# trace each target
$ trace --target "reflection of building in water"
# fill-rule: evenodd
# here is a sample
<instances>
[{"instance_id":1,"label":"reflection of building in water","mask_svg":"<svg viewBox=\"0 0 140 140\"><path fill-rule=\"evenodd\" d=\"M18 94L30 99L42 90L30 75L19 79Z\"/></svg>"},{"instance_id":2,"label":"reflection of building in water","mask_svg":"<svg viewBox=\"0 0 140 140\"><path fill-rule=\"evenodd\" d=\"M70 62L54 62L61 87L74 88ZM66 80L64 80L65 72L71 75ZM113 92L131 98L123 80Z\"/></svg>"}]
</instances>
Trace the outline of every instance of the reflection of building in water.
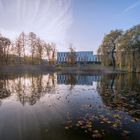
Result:
<instances>
[{"instance_id":1,"label":"reflection of building in water","mask_svg":"<svg viewBox=\"0 0 140 140\"><path fill-rule=\"evenodd\" d=\"M101 77L102 76L96 75L67 75L59 74L61 75L57 75L57 84L67 84L82 85L92 85L94 80L94 82L100 81Z\"/></svg>"}]
</instances>

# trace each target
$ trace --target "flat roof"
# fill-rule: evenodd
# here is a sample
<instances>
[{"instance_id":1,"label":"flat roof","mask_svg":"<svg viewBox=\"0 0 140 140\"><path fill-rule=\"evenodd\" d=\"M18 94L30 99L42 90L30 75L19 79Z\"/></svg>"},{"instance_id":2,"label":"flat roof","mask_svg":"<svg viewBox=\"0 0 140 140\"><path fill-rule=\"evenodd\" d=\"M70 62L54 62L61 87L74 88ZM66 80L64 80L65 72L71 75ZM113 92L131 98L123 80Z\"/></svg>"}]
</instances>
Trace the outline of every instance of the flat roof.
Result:
<instances>
[{"instance_id":1,"label":"flat roof","mask_svg":"<svg viewBox=\"0 0 140 140\"><path fill-rule=\"evenodd\" d=\"M76 53L79 52L94 52L92 51L75 51ZM69 51L65 52L56 52L59 53L69 53Z\"/></svg>"}]
</instances>

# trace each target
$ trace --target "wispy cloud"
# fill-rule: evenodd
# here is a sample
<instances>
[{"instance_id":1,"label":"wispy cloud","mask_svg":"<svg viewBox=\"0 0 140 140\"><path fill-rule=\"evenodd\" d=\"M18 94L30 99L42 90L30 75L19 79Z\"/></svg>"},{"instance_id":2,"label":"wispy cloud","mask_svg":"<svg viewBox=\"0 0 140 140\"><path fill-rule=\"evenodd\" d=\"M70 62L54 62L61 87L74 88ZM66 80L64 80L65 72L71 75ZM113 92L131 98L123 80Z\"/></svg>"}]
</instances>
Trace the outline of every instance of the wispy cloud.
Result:
<instances>
[{"instance_id":1,"label":"wispy cloud","mask_svg":"<svg viewBox=\"0 0 140 140\"><path fill-rule=\"evenodd\" d=\"M71 6L72 0L0 0L0 32L4 35L10 38L14 38L18 36L19 33L23 31L26 33L30 32L34 32L42 38L43 40L48 41L52 41L56 43L61 43L65 42L67 34L67 31L71 25L72 21L72 10Z\"/></svg>"},{"instance_id":2,"label":"wispy cloud","mask_svg":"<svg viewBox=\"0 0 140 140\"><path fill-rule=\"evenodd\" d=\"M128 7L125 9L124 9L123 13L124 11L124 13L129 11L132 10L140 5L140 1L136 1L138 2L132 4Z\"/></svg>"}]
</instances>

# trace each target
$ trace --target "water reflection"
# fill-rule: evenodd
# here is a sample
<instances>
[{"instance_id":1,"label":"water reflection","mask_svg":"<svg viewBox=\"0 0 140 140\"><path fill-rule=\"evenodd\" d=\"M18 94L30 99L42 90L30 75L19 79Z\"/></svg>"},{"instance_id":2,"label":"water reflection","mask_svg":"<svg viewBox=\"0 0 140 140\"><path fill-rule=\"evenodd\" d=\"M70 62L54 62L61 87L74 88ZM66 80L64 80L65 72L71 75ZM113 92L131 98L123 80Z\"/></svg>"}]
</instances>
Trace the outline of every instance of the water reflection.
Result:
<instances>
[{"instance_id":1,"label":"water reflection","mask_svg":"<svg viewBox=\"0 0 140 140\"><path fill-rule=\"evenodd\" d=\"M62 85L60 84L71 85L69 89L71 90L73 89L75 85L87 85L92 86L94 81L95 82L96 82L100 80L101 76L99 75L83 75L69 74L58 74L57 77L57 84Z\"/></svg>"},{"instance_id":2,"label":"water reflection","mask_svg":"<svg viewBox=\"0 0 140 140\"><path fill-rule=\"evenodd\" d=\"M101 76L97 75L82 75L68 74L60 74L58 75L57 76L57 83L60 84L64 84L68 85L66 84L77 85L92 85L94 80L94 82L100 81Z\"/></svg>"},{"instance_id":3,"label":"water reflection","mask_svg":"<svg viewBox=\"0 0 140 140\"><path fill-rule=\"evenodd\" d=\"M0 104L1 102L0 111L0 139L12 140L19 139L23 140L32 139L55 139L68 140L72 139L81 140L90 140L93 136L94 139L99 138L106 137L106 139L118 139L122 138L122 134L125 136L130 134L130 139L135 139L139 136L140 120L140 74L128 74L90 75L81 74L77 75L71 74L55 74L35 74L13 75L0 75Z\"/></svg>"},{"instance_id":4,"label":"water reflection","mask_svg":"<svg viewBox=\"0 0 140 140\"><path fill-rule=\"evenodd\" d=\"M56 86L59 85L71 85L70 89L73 89L75 85L83 85L92 86L94 82L98 83L97 88L97 90L100 94L102 98L105 105L113 108L120 109L124 111L130 111L129 113L133 115L140 115L140 93L139 95L140 89L140 78L139 74L125 74L117 75L113 74L101 76L99 75L82 75L60 74L56 75L56 74L39 75L31 74L32 75L27 74L25 75L1 75L0 78L0 100L2 100L14 94L16 95L18 100L24 105L24 104L29 103L30 105L34 105L42 97L46 94L52 94L56 93Z\"/></svg>"},{"instance_id":5,"label":"water reflection","mask_svg":"<svg viewBox=\"0 0 140 140\"><path fill-rule=\"evenodd\" d=\"M46 93L51 94L55 93L56 79L56 75L54 74L50 74L46 75L14 75L10 76L6 75L1 75L0 78L0 99L3 99L8 97L14 94L17 96L17 100L19 100L23 105L27 103L31 104L29 105L34 105L40 98L46 94Z\"/></svg>"},{"instance_id":6,"label":"water reflection","mask_svg":"<svg viewBox=\"0 0 140 140\"><path fill-rule=\"evenodd\" d=\"M11 91L7 88L8 86L8 79L5 78L7 77L3 78L4 79L0 80L0 103L1 105L1 100L10 96L11 95Z\"/></svg>"},{"instance_id":7,"label":"water reflection","mask_svg":"<svg viewBox=\"0 0 140 140\"><path fill-rule=\"evenodd\" d=\"M12 95L10 94L16 94L17 98L23 105L27 103L31 104L29 105L34 105L40 98L46 94L54 94L55 92L56 85L60 85L63 84L67 85L71 85L69 89L73 89L75 85L92 85L94 80L96 83L100 78L102 76L96 75L90 75L92 76L86 75L70 75L72 74L66 75L60 74L58 75L54 74L40 75L42 74L37 75L33 74L31 75L27 74L25 75L1 75L0 78L0 99L3 99L8 97Z\"/></svg>"},{"instance_id":8,"label":"water reflection","mask_svg":"<svg viewBox=\"0 0 140 140\"><path fill-rule=\"evenodd\" d=\"M108 75L102 76L102 78L100 82L98 84L98 90L102 98L105 105L113 109L120 110L127 112L131 115L135 116L140 118L140 75L138 74L132 74L132 73L130 74L112 75Z\"/></svg>"}]
</instances>

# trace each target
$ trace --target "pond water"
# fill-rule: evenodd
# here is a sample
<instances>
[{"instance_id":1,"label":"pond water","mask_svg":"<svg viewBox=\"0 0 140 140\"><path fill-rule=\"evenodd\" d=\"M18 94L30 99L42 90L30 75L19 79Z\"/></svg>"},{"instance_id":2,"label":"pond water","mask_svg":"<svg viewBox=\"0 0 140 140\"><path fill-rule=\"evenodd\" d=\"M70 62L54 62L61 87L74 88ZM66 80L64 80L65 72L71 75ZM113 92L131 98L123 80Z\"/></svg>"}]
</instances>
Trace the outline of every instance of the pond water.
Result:
<instances>
[{"instance_id":1,"label":"pond water","mask_svg":"<svg viewBox=\"0 0 140 140\"><path fill-rule=\"evenodd\" d=\"M35 74L11 75L1 74L0 77L0 140L79 140L102 139L111 139L115 140L122 139L139 139L140 135L140 74L111 74L101 75L85 74L81 75L67 74L55 74Z\"/></svg>"}]
</instances>

